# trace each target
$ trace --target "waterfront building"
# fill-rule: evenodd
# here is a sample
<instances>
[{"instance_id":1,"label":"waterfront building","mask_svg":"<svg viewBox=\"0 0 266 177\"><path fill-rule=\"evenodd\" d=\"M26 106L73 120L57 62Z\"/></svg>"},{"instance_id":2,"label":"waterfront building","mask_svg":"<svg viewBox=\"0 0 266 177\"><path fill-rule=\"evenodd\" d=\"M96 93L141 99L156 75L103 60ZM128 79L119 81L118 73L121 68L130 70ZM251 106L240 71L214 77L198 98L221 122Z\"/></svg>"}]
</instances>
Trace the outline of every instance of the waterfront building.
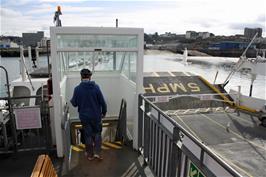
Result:
<instances>
[{"instance_id":1,"label":"waterfront building","mask_svg":"<svg viewBox=\"0 0 266 177\"><path fill-rule=\"evenodd\" d=\"M46 37L43 37L40 42L37 42L37 46L40 48L46 48L47 43L48 39L49 41L50 39Z\"/></svg>"},{"instance_id":2,"label":"waterfront building","mask_svg":"<svg viewBox=\"0 0 266 177\"><path fill-rule=\"evenodd\" d=\"M23 46L28 47L28 46L35 47L36 47L38 42L40 42L43 37L44 39L44 33L43 31L39 31L36 33L22 33L22 36Z\"/></svg>"},{"instance_id":3,"label":"waterfront building","mask_svg":"<svg viewBox=\"0 0 266 177\"><path fill-rule=\"evenodd\" d=\"M253 38L254 37L256 33L258 33L257 37L262 37L262 28L245 28L244 31L244 36L247 38Z\"/></svg>"},{"instance_id":4,"label":"waterfront building","mask_svg":"<svg viewBox=\"0 0 266 177\"><path fill-rule=\"evenodd\" d=\"M195 31L186 31L186 39L196 39L198 37L198 33Z\"/></svg>"},{"instance_id":5,"label":"waterfront building","mask_svg":"<svg viewBox=\"0 0 266 177\"><path fill-rule=\"evenodd\" d=\"M17 43L14 42L9 39L4 39L0 40L0 48L18 48L19 47Z\"/></svg>"},{"instance_id":6,"label":"waterfront building","mask_svg":"<svg viewBox=\"0 0 266 177\"><path fill-rule=\"evenodd\" d=\"M209 38L211 35L211 33L207 32L202 32L190 31L186 31L186 37L185 35L186 39L195 39L199 38L204 39Z\"/></svg>"},{"instance_id":7,"label":"waterfront building","mask_svg":"<svg viewBox=\"0 0 266 177\"><path fill-rule=\"evenodd\" d=\"M212 35L208 32L199 32L198 35L200 38L205 39L210 37Z\"/></svg>"}]
</instances>

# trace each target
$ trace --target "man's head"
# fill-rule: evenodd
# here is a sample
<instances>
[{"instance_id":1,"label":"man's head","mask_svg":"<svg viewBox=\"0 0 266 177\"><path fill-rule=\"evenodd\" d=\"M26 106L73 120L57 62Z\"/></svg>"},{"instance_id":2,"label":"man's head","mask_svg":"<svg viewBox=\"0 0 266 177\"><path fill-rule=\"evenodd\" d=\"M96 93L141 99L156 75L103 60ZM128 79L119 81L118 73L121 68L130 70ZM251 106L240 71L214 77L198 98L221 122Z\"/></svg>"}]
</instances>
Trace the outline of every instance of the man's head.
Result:
<instances>
[{"instance_id":1,"label":"man's head","mask_svg":"<svg viewBox=\"0 0 266 177\"><path fill-rule=\"evenodd\" d=\"M92 72L88 69L83 69L80 71L81 77L81 79L89 79L90 81L92 74Z\"/></svg>"}]
</instances>

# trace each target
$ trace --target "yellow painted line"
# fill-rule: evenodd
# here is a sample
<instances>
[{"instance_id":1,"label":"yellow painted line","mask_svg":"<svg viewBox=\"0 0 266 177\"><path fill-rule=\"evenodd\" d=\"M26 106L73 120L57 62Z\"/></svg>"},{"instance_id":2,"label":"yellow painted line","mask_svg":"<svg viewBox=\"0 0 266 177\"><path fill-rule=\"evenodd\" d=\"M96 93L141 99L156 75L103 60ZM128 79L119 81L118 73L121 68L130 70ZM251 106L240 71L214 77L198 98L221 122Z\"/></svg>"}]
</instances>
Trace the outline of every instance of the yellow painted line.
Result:
<instances>
[{"instance_id":1,"label":"yellow painted line","mask_svg":"<svg viewBox=\"0 0 266 177\"><path fill-rule=\"evenodd\" d=\"M74 126L77 130L77 128L82 128L82 125L78 124Z\"/></svg>"},{"instance_id":2,"label":"yellow painted line","mask_svg":"<svg viewBox=\"0 0 266 177\"><path fill-rule=\"evenodd\" d=\"M198 140L202 141L190 127L184 122L180 116L176 115L177 118L187 127L190 132L191 130L191 132Z\"/></svg>"},{"instance_id":3,"label":"yellow painted line","mask_svg":"<svg viewBox=\"0 0 266 177\"><path fill-rule=\"evenodd\" d=\"M220 95L218 96L221 96L224 100L226 102L230 104L230 105L246 111L253 112L253 113L257 112L256 110L249 108L245 106L242 106L234 105L232 101L231 101L222 93L215 87L211 84L205 79L203 77L199 76L200 79L209 87L214 91Z\"/></svg>"},{"instance_id":4,"label":"yellow painted line","mask_svg":"<svg viewBox=\"0 0 266 177\"><path fill-rule=\"evenodd\" d=\"M258 147L264 150L266 150L266 148L262 146L247 139L237 133L230 129L231 134L232 133L241 139L251 144L253 144L253 145ZM216 121L215 121L209 117L203 114L199 114L201 115L209 120L220 127L224 128L226 130L227 128L223 125L219 123Z\"/></svg>"},{"instance_id":5,"label":"yellow painted line","mask_svg":"<svg viewBox=\"0 0 266 177\"><path fill-rule=\"evenodd\" d=\"M122 149L122 147L112 143L108 142L103 142L103 145L111 148L118 149Z\"/></svg>"},{"instance_id":6,"label":"yellow painted line","mask_svg":"<svg viewBox=\"0 0 266 177\"><path fill-rule=\"evenodd\" d=\"M113 143L117 144L122 145L122 142L120 141L116 141Z\"/></svg>"},{"instance_id":7,"label":"yellow painted line","mask_svg":"<svg viewBox=\"0 0 266 177\"><path fill-rule=\"evenodd\" d=\"M102 125L103 127L107 127L111 124L109 123L103 123Z\"/></svg>"},{"instance_id":8,"label":"yellow painted line","mask_svg":"<svg viewBox=\"0 0 266 177\"><path fill-rule=\"evenodd\" d=\"M175 77L175 75L170 71L168 71L169 75L173 77Z\"/></svg>"},{"instance_id":9,"label":"yellow painted line","mask_svg":"<svg viewBox=\"0 0 266 177\"><path fill-rule=\"evenodd\" d=\"M155 72L154 72L152 73L157 77L161 76L157 73Z\"/></svg>"},{"instance_id":10,"label":"yellow painted line","mask_svg":"<svg viewBox=\"0 0 266 177\"><path fill-rule=\"evenodd\" d=\"M100 147L104 150L106 150L110 149L110 148L103 145Z\"/></svg>"},{"instance_id":11,"label":"yellow painted line","mask_svg":"<svg viewBox=\"0 0 266 177\"><path fill-rule=\"evenodd\" d=\"M72 146L72 149L78 152L83 151L84 151L85 147L85 144L81 144L77 146ZM110 149L110 148L103 145L100 147L104 150L106 150Z\"/></svg>"},{"instance_id":12,"label":"yellow painted line","mask_svg":"<svg viewBox=\"0 0 266 177\"><path fill-rule=\"evenodd\" d=\"M85 148L85 144L80 144L79 146L83 148Z\"/></svg>"},{"instance_id":13,"label":"yellow painted line","mask_svg":"<svg viewBox=\"0 0 266 177\"><path fill-rule=\"evenodd\" d=\"M72 150L79 152L85 151L84 150L84 149L77 146L71 146Z\"/></svg>"}]
</instances>

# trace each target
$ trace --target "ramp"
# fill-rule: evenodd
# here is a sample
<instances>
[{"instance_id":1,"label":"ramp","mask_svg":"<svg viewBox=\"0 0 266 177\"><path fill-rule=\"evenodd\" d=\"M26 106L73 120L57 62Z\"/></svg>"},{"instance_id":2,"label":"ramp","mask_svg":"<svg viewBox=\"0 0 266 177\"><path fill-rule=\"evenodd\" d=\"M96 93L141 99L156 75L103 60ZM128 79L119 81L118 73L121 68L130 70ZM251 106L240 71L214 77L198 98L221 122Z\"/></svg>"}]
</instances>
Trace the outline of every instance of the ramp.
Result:
<instances>
[{"instance_id":1,"label":"ramp","mask_svg":"<svg viewBox=\"0 0 266 177\"><path fill-rule=\"evenodd\" d=\"M241 106L235 105L224 89L218 86L210 84L207 80L199 76L194 75L190 75L187 73L151 73L150 75L146 74L144 81L145 96L155 103L155 104L180 125L186 129L198 139L210 148L243 176L264 176L266 166L265 165L266 153L265 142L266 144L265 128L261 126L257 118L241 112L238 116L234 109L241 109L252 113L255 110ZM205 94L216 95L211 98L201 99Z\"/></svg>"},{"instance_id":2,"label":"ramp","mask_svg":"<svg viewBox=\"0 0 266 177\"><path fill-rule=\"evenodd\" d=\"M157 106L163 110L191 109L205 108L216 107L223 107L226 105L221 101L223 100L220 95L203 80L200 76L194 75L190 73L184 72L155 72L151 73L145 73L144 82L143 84L145 93L144 96L154 100ZM159 97L166 97L168 96L176 96L176 98L172 98L168 100L164 101L156 101L155 99ZM206 99L206 95L213 95L212 99L222 100L220 101L215 101L210 99ZM204 101L200 98L205 96Z\"/></svg>"}]
</instances>

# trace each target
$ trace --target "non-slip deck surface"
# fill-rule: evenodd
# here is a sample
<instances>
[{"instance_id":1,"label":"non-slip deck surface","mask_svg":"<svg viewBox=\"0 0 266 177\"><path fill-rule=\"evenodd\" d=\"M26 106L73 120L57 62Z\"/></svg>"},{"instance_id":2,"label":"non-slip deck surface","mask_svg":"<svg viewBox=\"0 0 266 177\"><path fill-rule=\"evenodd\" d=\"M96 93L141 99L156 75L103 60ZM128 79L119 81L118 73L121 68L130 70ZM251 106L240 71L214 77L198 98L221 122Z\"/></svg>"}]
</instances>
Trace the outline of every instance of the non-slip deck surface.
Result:
<instances>
[{"instance_id":1,"label":"non-slip deck surface","mask_svg":"<svg viewBox=\"0 0 266 177\"><path fill-rule=\"evenodd\" d=\"M203 114L199 113L199 114L184 115L180 115L172 116L177 122L212 149L219 155L229 164L243 175L246 176L257 176L255 177L265 176L266 168L266 128L261 126L257 118L246 114L241 113L239 117L236 113L207 113Z\"/></svg>"}]
</instances>

